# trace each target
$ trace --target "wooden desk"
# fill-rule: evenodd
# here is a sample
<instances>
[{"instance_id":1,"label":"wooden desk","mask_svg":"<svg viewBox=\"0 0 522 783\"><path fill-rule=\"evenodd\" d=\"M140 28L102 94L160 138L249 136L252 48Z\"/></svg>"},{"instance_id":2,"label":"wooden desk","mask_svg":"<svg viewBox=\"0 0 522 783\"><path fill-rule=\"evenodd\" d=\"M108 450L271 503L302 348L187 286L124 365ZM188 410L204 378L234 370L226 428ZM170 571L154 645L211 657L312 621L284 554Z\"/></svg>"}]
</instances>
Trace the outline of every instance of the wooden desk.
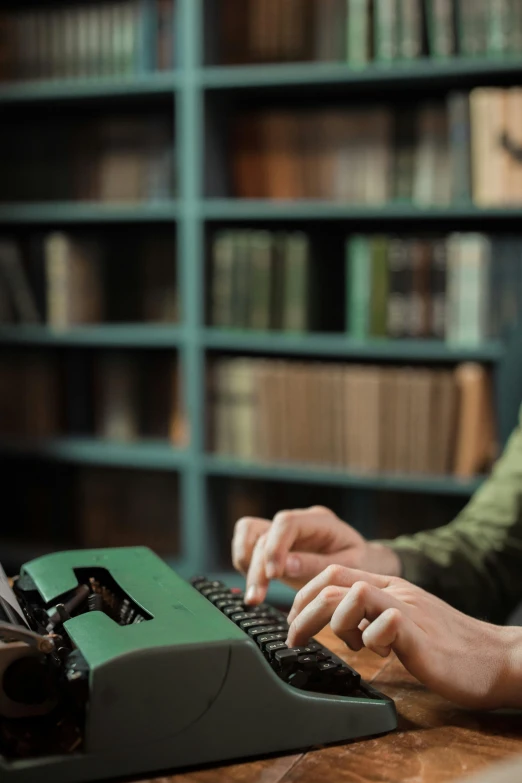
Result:
<instances>
[{"instance_id":1,"label":"wooden desk","mask_svg":"<svg viewBox=\"0 0 522 783\"><path fill-rule=\"evenodd\" d=\"M521 715L479 714L458 709L443 699L429 692L408 674L396 658L384 660L366 650L356 654L349 650L326 629L319 637L328 647L354 666L367 681L371 681L381 691L395 699L399 717L399 730L388 735L300 754L212 768L154 779L154 783L272 783L443 783L457 779L516 753L522 754L522 719Z\"/></svg>"}]
</instances>

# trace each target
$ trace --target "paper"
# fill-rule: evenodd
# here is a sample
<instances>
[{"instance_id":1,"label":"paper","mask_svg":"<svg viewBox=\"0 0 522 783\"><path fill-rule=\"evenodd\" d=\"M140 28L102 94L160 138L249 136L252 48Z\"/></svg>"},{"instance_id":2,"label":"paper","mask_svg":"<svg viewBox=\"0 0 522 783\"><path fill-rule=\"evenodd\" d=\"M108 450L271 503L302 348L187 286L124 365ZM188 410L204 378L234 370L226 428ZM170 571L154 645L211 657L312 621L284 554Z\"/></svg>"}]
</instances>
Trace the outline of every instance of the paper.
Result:
<instances>
[{"instance_id":1,"label":"paper","mask_svg":"<svg viewBox=\"0 0 522 783\"><path fill-rule=\"evenodd\" d=\"M9 581L0 562L0 603L1 603L5 613L9 617L9 621L29 627L18 601L9 583Z\"/></svg>"}]
</instances>

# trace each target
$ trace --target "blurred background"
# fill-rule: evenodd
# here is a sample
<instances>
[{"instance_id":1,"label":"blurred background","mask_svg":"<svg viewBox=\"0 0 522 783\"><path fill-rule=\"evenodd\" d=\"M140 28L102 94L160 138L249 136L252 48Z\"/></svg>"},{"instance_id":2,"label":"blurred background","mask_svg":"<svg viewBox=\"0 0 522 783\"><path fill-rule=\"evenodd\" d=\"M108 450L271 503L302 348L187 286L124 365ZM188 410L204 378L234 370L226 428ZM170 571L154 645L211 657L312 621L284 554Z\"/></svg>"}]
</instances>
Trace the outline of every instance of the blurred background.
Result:
<instances>
[{"instance_id":1,"label":"blurred background","mask_svg":"<svg viewBox=\"0 0 522 783\"><path fill-rule=\"evenodd\" d=\"M63 548L147 544L183 573L219 574L235 585L229 551L234 522L246 514L270 518L280 509L325 504L369 537L389 537L450 522L479 485L515 424L522 395L522 0L17 0L0 8L0 460L3 504L0 521L0 558L11 573L37 554ZM276 585L273 597L283 600L285 591Z\"/></svg>"}]
</instances>

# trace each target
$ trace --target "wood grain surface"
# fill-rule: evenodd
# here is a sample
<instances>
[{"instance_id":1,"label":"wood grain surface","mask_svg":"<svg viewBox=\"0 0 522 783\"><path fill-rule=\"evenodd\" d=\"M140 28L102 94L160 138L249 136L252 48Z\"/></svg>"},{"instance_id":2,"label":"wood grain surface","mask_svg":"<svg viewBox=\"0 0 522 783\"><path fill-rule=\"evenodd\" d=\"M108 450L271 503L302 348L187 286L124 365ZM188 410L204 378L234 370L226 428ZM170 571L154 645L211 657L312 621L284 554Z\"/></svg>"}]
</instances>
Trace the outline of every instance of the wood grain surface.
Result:
<instances>
[{"instance_id":1,"label":"wood grain surface","mask_svg":"<svg viewBox=\"0 0 522 783\"><path fill-rule=\"evenodd\" d=\"M518 713L477 713L460 709L425 689L409 674L395 657L384 660L366 650L354 654L326 628L319 636L319 640L357 669L365 679L395 700L399 717L399 729L388 735L307 752L185 772L152 780L146 783L267 783L389 783L444 783L455 780L522 751L522 715Z\"/></svg>"}]
</instances>

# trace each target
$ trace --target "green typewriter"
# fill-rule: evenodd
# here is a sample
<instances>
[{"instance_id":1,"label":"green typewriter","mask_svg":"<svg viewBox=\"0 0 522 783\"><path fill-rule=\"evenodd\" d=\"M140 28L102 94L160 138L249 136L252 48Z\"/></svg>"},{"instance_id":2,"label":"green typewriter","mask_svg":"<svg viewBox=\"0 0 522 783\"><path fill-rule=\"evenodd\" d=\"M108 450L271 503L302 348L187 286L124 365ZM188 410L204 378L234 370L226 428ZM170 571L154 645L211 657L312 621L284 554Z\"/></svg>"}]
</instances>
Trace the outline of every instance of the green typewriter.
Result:
<instances>
[{"instance_id":1,"label":"green typewriter","mask_svg":"<svg viewBox=\"0 0 522 783\"><path fill-rule=\"evenodd\" d=\"M272 606L247 607L241 591L200 576L186 583L167 564L145 547L61 552L26 563L11 588L0 566L0 779L22 783L47 780L57 783L122 777L300 749L387 732L397 727L394 703L361 681L359 674L312 638L303 648L286 647L287 617Z\"/></svg>"}]
</instances>

